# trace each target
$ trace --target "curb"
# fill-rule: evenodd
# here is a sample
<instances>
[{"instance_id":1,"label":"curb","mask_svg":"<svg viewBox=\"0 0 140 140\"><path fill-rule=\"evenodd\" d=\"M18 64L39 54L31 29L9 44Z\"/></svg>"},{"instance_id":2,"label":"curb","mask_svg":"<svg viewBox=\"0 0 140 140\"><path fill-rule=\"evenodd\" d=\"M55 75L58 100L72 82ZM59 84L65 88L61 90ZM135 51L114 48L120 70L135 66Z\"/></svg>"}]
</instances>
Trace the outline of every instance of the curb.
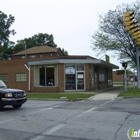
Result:
<instances>
[{"instance_id":1,"label":"curb","mask_svg":"<svg viewBox=\"0 0 140 140\"><path fill-rule=\"evenodd\" d=\"M50 99L38 98L28 98L28 100L33 100L46 101L71 101L68 99Z\"/></svg>"}]
</instances>

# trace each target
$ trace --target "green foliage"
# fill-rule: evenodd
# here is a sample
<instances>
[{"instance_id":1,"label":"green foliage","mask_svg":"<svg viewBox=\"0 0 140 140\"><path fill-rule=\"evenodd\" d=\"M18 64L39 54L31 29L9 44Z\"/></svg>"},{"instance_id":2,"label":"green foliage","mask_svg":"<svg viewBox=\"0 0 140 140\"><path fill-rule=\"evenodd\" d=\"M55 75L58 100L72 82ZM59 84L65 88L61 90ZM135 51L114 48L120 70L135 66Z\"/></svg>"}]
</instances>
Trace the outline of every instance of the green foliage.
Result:
<instances>
[{"instance_id":1,"label":"green foliage","mask_svg":"<svg viewBox=\"0 0 140 140\"><path fill-rule=\"evenodd\" d=\"M140 24L140 3L139 1L135 1L137 2L129 4L124 4L117 6L115 10L113 12L112 10L108 11L109 12L104 15L99 15L99 30L95 32L93 36L92 37L92 49L97 52L98 52L98 55L106 52L107 51L115 51L114 56L117 55L120 60L123 61L131 61L135 63L136 65L136 46L135 41L130 33L124 30L124 13L128 11L133 11L135 14L135 18Z\"/></svg>"},{"instance_id":2,"label":"green foliage","mask_svg":"<svg viewBox=\"0 0 140 140\"><path fill-rule=\"evenodd\" d=\"M62 52L66 55L68 55L68 53L65 49L64 51L64 48L62 48Z\"/></svg>"},{"instance_id":3,"label":"green foliage","mask_svg":"<svg viewBox=\"0 0 140 140\"><path fill-rule=\"evenodd\" d=\"M15 31L14 30L10 30L10 28L15 19L12 15L7 16L6 14L1 11L0 12L0 45L1 47L4 43L9 41L10 34L14 35L15 33Z\"/></svg>"},{"instance_id":4,"label":"green foliage","mask_svg":"<svg viewBox=\"0 0 140 140\"><path fill-rule=\"evenodd\" d=\"M11 54L13 54L13 48L15 43L10 41L9 42L5 42L0 48L0 60L5 60L10 59Z\"/></svg>"},{"instance_id":5,"label":"green foliage","mask_svg":"<svg viewBox=\"0 0 140 140\"><path fill-rule=\"evenodd\" d=\"M137 87L132 87L134 88L128 88L128 91L126 92L122 92L117 96L120 97L140 97L140 89L137 89Z\"/></svg>"},{"instance_id":6,"label":"green foliage","mask_svg":"<svg viewBox=\"0 0 140 140\"><path fill-rule=\"evenodd\" d=\"M40 94L36 93L35 94L33 93L29 94L31 93L27 94L27 98L42 99L60 99L62 97L66 97L66 99L72 100L76 100L80 98L88 98L94 95L92 94L86 94L74 93L70 94L66 93L62 94L64 93L58 94L60 93L48 93L50 94L42 93L38 93Z\"/></svg>"},{"instance_id":7,"label":"green foliage","mask_svg":"<svg viewBox=\"0 0 140 140\"><path fill-rule=\"evenodd\" d=\"M45 34L41 33L37 34L34 35L34 36L27 38L26 38L22 40L18 40L17 43L13 49L13 52L16 53L25 49L26 48L24 47L29 48L37 46L40 46L47 45L51 47L56 47L58 46L54 43L54 39L53 35L50 35L46 33Z\"/></svg>"},{"instance_id":8,"label":"green foliage","mask_svg":"<svg viewBox=\"0 0 140 140\"><path fill-rule=\"evenodd\" d=\"M6 14L1 11L0 12L0 60L4 60L9 59L11 54L13 53L12 48L14 44L14 42L11 42L9 39L9 38L11 34L13 35L15 34L15 30L10 30L10 28L15 19L12 15L7 16Z\"/></svg>"},{"instance_id":9,"label":"green foliage","mask_svg":"<svg viewBox=\"0 0 140 140\"><path fill-rule=\"evenodd\" d=\"M15 19L12 15L7 16L7 15L0 11L0 60L5 60L10 59L10 56L15 53L17 53L25 49L25 46L27 49L32 47L39 46L47 45L51 47L57 47L57 46L54 41L54 38L52 34L50 35L46 33L39 33L34 35L34 36L20 40L17 41L16 46L15 43L9 40L9 38L11 34L13 35L15 34L15 30L10 30L10 28ZM64 54L68 54L68 52L64 50L63 49Z\"/></svg>"}]
</instances>

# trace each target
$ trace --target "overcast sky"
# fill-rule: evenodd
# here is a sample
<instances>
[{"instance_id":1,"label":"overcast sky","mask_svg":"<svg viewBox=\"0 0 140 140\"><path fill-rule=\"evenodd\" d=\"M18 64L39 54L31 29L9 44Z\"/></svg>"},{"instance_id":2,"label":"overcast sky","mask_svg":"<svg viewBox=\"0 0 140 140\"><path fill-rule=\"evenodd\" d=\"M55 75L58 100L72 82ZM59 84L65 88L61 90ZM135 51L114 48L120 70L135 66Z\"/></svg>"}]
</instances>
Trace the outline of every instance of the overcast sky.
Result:
<instances>
[{"instance_id":1,"label":"overcast sky","mask_svg":"<svg viewBox=\"0 0 140 140\"><path fill-rule=\"evenodd\" d=\"M54 38L54 42L56 43L58 47L63 48L68 51L69 55L89 55L93 57L100 58L105 54L102 54L98 57L96 57L96 53L91 49L91 37L94 33L94 32L98 30L98 15L107 13L110 10L115 10L117 5L124 3L131 3L135 0L0 0L0 10L8 15L11 14L15 17L15 21L12 26L12 29L15 29L17 35L11 36L11 40L15 42L21 39L27 38L39 33L44 33L53 34ZM117 65L121 67L121 65L117 58L110 58L110 62ZM110 53L107 54L110 55Z\"/></svg>"}]
</instances>

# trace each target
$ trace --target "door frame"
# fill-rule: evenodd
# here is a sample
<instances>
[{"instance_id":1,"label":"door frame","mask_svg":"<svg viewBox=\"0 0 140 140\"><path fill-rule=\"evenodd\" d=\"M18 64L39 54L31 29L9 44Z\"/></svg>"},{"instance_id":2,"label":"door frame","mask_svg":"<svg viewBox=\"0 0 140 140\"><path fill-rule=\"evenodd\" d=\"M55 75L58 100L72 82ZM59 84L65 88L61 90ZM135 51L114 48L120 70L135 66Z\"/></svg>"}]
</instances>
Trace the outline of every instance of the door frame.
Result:
<instances>
[{"instance_id":1,"label":"door frame","mask_svg":"<svg viewBox=\"0 0 140 140\"><path fill-rule=\"evenodd\" d=\"M76 71L76 90L79 91L84 91L85 89L85 71ZM78 89L78 83L77 85L78 81L78 73L83 73L84 75L83 79L84 77L84 88L82 89Z\"/></svg>"}]
</instances>

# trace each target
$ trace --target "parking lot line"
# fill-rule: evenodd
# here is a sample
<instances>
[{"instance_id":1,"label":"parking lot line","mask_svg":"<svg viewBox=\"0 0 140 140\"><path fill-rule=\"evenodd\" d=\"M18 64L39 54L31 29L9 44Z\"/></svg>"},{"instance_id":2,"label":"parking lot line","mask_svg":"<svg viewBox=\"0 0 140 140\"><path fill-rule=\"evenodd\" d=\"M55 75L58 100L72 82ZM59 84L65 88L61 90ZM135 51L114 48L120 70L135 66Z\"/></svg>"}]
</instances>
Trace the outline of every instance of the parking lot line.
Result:
<instances>
[{"instance_id":1,"label":"parking lot line","mask_svg":"<svg viewBox=\"0 0 140 140\"><path fill-rule=\"evenodd\" d=\"M12 119L5 120L0 122L0 124L3 124L14 120L14 118L10 118Z\"/></svg>"},{"instance_id":2,"label":"parking lot line","mask_svg":"<svg viewBox=\"0 0 140 140\"><path fill-rule=\"evenodd\" d=\"M53 107L49 107L51 108L47 108L37 111L27 114L28 115L32 115L37 113L44 112L44 111L53 109Z\"/></svg>"}]
</instances>

